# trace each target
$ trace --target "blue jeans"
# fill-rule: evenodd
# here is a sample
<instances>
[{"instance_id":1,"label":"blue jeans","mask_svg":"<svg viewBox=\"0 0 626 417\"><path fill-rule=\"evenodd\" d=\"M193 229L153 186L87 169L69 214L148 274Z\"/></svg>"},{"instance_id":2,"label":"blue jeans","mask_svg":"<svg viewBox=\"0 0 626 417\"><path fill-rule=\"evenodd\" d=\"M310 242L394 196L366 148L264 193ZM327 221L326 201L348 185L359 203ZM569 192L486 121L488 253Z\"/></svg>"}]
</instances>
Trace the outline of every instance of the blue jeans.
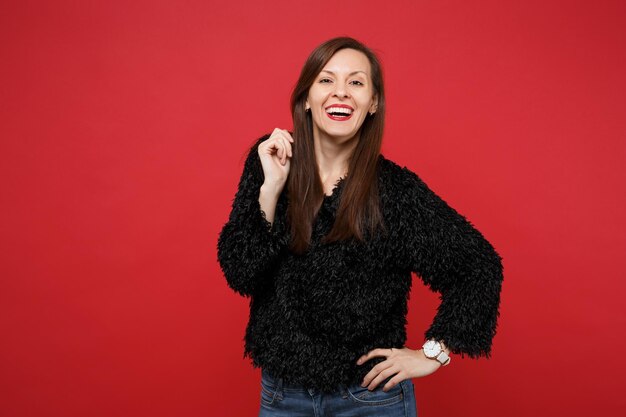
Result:
<instances>
[{"instance_id":1,"label":"blue jeans","mask_svg":"<svg viewBox=\"0 0 626 417\"><path fill-rule=\"evenodd\" d=\"M333 393L323 393L313 388L307 388L300 385L287 384L282 378L275 378L267 371L262 369L260 410L259 417L368 417L417 417L417 408L412 380L408 379L402 381L387 392L383 392L383 387L394 375L383 381L372 391L362 387L358 384L348 386L341 384Z\"/></svg>"}]
</instances>

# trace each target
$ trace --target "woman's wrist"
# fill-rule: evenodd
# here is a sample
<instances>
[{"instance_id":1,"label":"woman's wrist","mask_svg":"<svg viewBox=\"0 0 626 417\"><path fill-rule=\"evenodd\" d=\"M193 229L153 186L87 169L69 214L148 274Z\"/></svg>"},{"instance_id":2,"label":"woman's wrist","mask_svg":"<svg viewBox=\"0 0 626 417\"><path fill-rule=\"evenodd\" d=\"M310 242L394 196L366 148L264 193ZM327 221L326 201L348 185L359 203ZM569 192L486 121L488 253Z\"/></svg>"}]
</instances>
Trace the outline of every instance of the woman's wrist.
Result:
<instances>
[{"instance_id":1,"label":"woman's wrist","mask_svg":"<svg viewBox=\"0 0 626 417\"><path fill-rule=\"evenodd\" d=\"M282 190L283 186L276 184L265 182L261 185L260 190L260 192L272 197L273 198L278 199L279 196Z\"/></svg>"},{"instance_id":2,"label":"woman's wrist","mask_svg":"<svg viewBox=\"0 0 626 417\"><path fill-rule=\"evenodd\" d=\"M276 188L269 184L264 184L260 187L259 194L259 204L261 208L265 214L268 221L273 224L274 220L275 211L277 203L280 193Z\"/></svg>"},{"instance_id":3,"label":"woman's wrist","mask_svg":"<svg viewBox=\"0 0 626 417\"><path fill-rule=\"evenodd\" d=\"M430 374L434 372L439 369L443 365L436 360L431 359L426 356L422 348L415 350L415 355L418 360L415 362L415 366L411 367L410 376L411 378L422 377Z\"/></svg>"}]
</instances>

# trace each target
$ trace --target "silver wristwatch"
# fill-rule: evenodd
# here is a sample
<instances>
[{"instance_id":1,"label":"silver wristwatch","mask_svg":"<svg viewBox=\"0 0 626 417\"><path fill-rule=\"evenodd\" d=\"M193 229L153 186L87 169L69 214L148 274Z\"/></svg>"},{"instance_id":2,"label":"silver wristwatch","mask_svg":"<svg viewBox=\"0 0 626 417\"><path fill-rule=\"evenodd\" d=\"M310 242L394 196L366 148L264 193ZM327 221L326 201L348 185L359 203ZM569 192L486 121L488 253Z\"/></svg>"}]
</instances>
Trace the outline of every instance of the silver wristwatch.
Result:
<instances>
[{"instance_id":1,"label":"silver wristwatch","mask_svg":"<svg viewBox=\"0 0 626 417\"><path fill-rule=\"evenodd\" d=\"M435 340L427 340L422 346L424 354L427 358L436 360L441 363L442 366L446 366L450 363L451 359L445 352L440 342Z\"/></svg>"}]
</instances>

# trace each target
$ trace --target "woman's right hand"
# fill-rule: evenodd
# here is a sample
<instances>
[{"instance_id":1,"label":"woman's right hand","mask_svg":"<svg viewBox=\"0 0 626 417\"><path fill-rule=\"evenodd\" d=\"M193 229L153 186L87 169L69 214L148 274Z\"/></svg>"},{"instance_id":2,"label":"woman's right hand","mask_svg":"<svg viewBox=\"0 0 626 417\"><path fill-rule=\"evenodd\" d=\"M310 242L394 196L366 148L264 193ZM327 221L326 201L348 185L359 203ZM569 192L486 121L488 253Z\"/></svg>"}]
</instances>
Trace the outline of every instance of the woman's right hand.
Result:
<instances>
[{"instance_id":1,"label":"woman's right hand","mask_svg":"<svg viewBox=\"0 0 626 417\"><path fill-rule=\"evenodd\" d=\"M273 189L279 194L287 180L290 169L290 160L292 156L292 144L294 140L288 131L284 129L275 128L270 137L259 144L258 151L264 174L264 185Z\"/></svg>"}]
</instances>

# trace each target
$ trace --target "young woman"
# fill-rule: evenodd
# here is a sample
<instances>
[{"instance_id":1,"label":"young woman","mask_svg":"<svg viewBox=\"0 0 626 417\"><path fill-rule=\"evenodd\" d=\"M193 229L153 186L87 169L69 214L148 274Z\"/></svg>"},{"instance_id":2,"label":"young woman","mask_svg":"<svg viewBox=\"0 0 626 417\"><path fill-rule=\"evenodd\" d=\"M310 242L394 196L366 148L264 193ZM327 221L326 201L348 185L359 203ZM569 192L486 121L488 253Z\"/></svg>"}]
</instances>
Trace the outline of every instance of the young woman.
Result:
<instances>
[{"instance_id":1,"label":"young woman","mask_svg":"<svg viewBox=\"0 0 626 417\"><path fill-rule=\"evenodd\" d=\"M498 319L502 279L502 258L472 224L430 189L416 173L391 161L380 154L385 116L385 100L382 70L375 53L354 38L340 37L323 42L307 59L291 98L294 132L277 128L257 140L248 153L230 215L218 238L218 260L230 288L251 299L250 318L246 331L244 357L250 357L254 367L261 368L260 416L319 415L365 416L417 416L412 378L424 377L451 363L450 354L489 357ZM405 347L407 303L414 271L431 290L440 293L441 303L421 350Z\"/></svg>"}]
</instances>

